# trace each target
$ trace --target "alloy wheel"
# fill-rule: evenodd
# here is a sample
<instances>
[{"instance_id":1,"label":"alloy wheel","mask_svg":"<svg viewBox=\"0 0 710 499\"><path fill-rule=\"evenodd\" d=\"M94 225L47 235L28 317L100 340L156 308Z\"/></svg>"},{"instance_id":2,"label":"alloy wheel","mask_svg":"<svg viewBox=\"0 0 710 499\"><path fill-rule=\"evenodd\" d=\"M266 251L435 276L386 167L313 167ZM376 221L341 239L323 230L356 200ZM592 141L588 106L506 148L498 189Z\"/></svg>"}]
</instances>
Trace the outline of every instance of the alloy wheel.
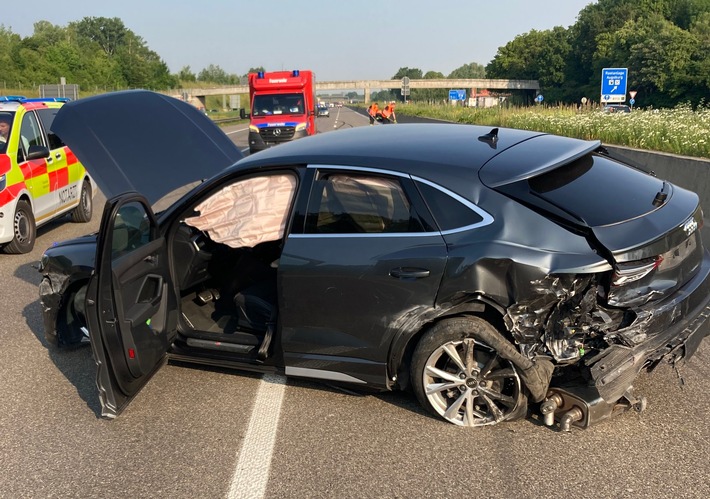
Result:
<instances>
[{"instance_id":1,"label":"alloy wheel","mask_svg":"<svg viewBox=\"0 0 710 499\"><path fill-rule=\"evenodd\" d=\"M515 368L509 361L502 359L494 349L472 338L448 342L434 350L427 359L423 373L423 385L427 399L434 410L451 423L463 426L480 426L494 424L505 420L516 411L520 402L521 382Z\"/></svg>"}]
</instances>

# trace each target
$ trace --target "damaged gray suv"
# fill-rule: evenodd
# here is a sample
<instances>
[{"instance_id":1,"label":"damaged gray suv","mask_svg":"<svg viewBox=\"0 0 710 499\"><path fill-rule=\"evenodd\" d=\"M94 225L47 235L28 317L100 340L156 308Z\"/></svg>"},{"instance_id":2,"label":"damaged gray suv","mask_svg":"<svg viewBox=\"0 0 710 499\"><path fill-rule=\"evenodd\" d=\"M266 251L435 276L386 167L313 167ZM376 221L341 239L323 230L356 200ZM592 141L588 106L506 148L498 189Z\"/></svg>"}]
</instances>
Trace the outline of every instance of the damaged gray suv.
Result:
<instances>
[{"instance_id":1,"label":"damaged gray suv","mask_svg":"<svg viewBox=\"0 0 710 499\"><path fill-rule=\"evenodd\" d=\"M703 218L697 195L612 158L597 141L585 141L528 131L445 124L366 127L320 134L246 157L204 116L185 103L151 92L135 91L83 99L63 106L53 128L72 148L108 198L99 233L54 245L42 256L40 294L47 340L61 346L90 342L98 369L97 382L104 417L116 417L166 359L293 376L376 390L412 389L424 407L448 422L465 426L490 425L527 416L529 410L540 411L547 425L586 427L630 408L642 409L646 402L632 388L639 372L665 362L676 364L693 355L707 331L710 258L699 237ZM153 210L159 199L182 185L211 176L158 213Z\"/></svg>"}]
</instances>

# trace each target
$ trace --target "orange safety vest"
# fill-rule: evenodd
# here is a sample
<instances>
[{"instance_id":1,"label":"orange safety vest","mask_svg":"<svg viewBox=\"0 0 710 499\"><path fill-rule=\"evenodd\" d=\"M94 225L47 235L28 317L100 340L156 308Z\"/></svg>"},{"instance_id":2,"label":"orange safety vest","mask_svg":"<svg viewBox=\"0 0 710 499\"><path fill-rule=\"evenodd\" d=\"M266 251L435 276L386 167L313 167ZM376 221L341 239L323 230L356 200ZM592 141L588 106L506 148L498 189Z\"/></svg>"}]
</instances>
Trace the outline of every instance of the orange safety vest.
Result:
<instances>
[{"instance_id":1,"label":"orange safety vest","mask_svg":"<svg viewBox=\"0 0 710 499\"><path fill-rule=\"evenodd\" d=\"M376 104L372 104L368 109L368 113L372 116L374 117L377 115L378 111L378 105Z\"/></svg>"}]
</instances>

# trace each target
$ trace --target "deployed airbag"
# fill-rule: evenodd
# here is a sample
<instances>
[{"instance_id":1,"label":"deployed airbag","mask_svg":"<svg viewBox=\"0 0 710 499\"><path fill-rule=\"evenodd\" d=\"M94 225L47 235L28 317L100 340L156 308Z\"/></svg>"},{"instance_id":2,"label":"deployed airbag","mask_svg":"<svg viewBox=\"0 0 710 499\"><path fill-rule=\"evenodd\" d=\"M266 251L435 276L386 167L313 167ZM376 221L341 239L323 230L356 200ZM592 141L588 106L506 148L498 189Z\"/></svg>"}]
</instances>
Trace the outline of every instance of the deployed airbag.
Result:
<instances>
[{"instance_id":1,"label":"deployed airbag","mask_svg":"<svg viewBox=\"0 0 710 499\"><path fill-rule=\"evenodd\" d=\"M277 240L283 237L290 206L295 191L296 181L292 175L273 175L251 178L231 184L201 203L195 208L201 215L185 219L185 223L207 233L212 240L234 248L254 246L258 243Z\"/></svg>"}]
</instances>

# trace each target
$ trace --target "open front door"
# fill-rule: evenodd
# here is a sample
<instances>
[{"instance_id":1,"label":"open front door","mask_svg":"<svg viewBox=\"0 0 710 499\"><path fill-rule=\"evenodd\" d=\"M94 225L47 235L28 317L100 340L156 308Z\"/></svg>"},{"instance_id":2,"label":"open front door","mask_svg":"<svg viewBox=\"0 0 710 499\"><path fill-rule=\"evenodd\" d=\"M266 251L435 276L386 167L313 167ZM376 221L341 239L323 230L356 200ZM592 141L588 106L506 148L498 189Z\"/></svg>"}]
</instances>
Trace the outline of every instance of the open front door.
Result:
<instances>
[{"instance_id":1,"label":"open front door","mask_svg":"<svg viewBox=\"0 0 710 499\"><path fill-rule=\"evenodd\" d=\"M167 350L175 337L178 310L176 297L171 281L167 249L164 238L160 235L155 217L146 199L134 192L111 199L106 203L98 236L95 269L87 291L86 312L94 358L97 365L97 385L104 417L115 418L163 364Z\"/></svg>"}]
</instances>

